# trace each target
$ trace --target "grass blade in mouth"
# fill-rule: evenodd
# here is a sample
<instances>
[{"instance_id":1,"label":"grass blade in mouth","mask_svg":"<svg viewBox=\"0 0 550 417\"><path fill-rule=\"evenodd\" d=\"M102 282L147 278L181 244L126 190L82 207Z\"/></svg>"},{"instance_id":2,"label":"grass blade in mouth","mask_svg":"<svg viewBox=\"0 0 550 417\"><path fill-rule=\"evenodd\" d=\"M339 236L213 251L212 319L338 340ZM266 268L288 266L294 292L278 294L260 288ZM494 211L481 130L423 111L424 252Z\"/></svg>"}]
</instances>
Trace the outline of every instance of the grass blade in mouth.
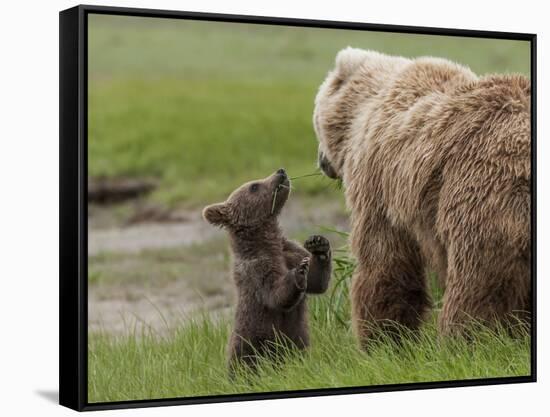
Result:
<instances>
[{"instance_id":1,"label":"grass blade in mouth","mask_svg":"<svg viewBox=\"0 0 550 417\"><path fill-rule=\"evenodd\" d=\"M323 175L323 174L319 172L315 172L315 173L306 174L299 176L290 178L290 180L293 180L308 177L315 176L319 176Z\"/></svg>"},{"instance_id":2,"label":"grass blade in mouth","mask_svg":"<svg viewBox=\"0 0 550 417\"><path fill-rule=\"evenodd\" d=\"M278 185L275 189L273 197L271 213L272 214L274 213L276 200L277 195L279 188L279 186Z\"/></svg>"}]
</instances>

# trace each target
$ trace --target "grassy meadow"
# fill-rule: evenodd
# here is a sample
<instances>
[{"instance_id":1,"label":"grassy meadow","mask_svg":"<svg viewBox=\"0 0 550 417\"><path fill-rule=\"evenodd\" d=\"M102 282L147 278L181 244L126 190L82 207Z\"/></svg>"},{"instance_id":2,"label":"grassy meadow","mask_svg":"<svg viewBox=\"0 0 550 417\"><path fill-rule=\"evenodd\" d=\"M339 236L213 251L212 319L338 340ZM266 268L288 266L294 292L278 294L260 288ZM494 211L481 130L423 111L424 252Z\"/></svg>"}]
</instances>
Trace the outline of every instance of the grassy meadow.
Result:
<instances>
[{"instance_id":1,"label":"grassy meadow","mask_svg":"<svg viewBox=\"0 0 550 417\"><path fill-rule=\"evenodd\" d=\"M515 338L503 331L493 331L480 327L474 340L438 338L435 316L417 333L403 331L403 342L398 346L389 339L376 344L368 353L359 350L347 322L341 322L335 314L327 297L310 298L310 311L311 349L304 354L288 354L284 367L275 367L267 361L261 362L257 376L242 372L234 380L230 380L227 373L226 346L231 326L230 320L213 321L206 315L182 322L181 327L167 336L159 336L149 329L137 328L130 334L117 338L101 333L91 334L89 340L89 402L97 402L228 394L379 385L402 383L444 381L530 375L530 337L527 329L520 330Z\"/></svg>"},{"instance_id":2,"label":"grassy meadow","mask_svg":"<svg viewBox=\"0 0 550 417\"><path fill-rule=\"evenodd\" d=\"M314 95L332 65L337 52L348 45L411 57L422 55L440 56L469 65L476 73L501 72L529 73L529 46L527 42L369 32L186 21L118 16L90 15L89 22L89 175L94 176L143 176L157 178L161 183L153 197L162 204L192 206L222 199L239 184L250 179L264 177L283 166L294 176L312 172L316 166L316 141L311 123ZM331 192L328 180L317 178L301 182L295 191L305 194Z\"/></svg>"},{"instance_id":3,"label":"grassy meadow","mask_svg":"<svg viewBox=\"0 0 550 417\"><path fill-rule=\"evenodd\" d=\"M89 15L89 119L88 160L89 177L154 178L159 185L147 199L164 207L194 210L226 198L227 194L245 181L266 176L283 166L294 176L310 173L316 170L317 144L311 123L314 96L340 49L351 46L410 57L428 55L444 57L470 66L476 73L505 72L529 73L529 46L527 42L498 40L204 22L100 15ZM530 371L530 339L526 329L513 338L505 332L480 329L474 340L443 340L437 336L436 320L442 294L431 277L435 312L419 333L403 333L403 344L398 347L388 340L375 346L368 354L359 350L350 328L348 290L353 264L345 250L338 252L330 293L309 300L312 349L303 355L290 355L284 367L276 369L264 362L258 376L243 375L232 381L227 379L225 350L231 325L231 314L214 318L207 313L181 318L181 326L168 330L136 325L123 334L89 331L89 402L96 402L354 386L528 375ZM225 242L204 242L190 247L131 254L103 253L89 258L89 288L97 290L100 297L112 296L112 283L139 289L132 297L140 297L144 287L167 286L187 275L200 281L207 266L225 268L228 263ZM343 200L341 191L325 177L309 177L294 183L293 197L309 202L308 211L326 209L319 201ZM319 232L306 225L294 238ZM112 212L127 210L126 206L112 206Z\"/></svg>"},{"instance_id":4,"label":"grassy meadow","mask_svg":"<svg viewBox=\"0 0 550 417\"><path fill-rule=\"evenodd\" d=\"M303 355L290 355L283 368L275 368L268 362L262 362L258 375L240 375L233 381L227 375L225 349L230 327L228 321L215 324L207 320L188 322L168 338L160 339L148 333L144 335L132 335L116 340L106 335L96 334L89 340L89 402L98 402L229 394L365 386L403 383L445 381L530 375L529 338L513 339L503 334L488 331L480 332L474 344L460 340L440 341L434 324L427 325L420 334L408 336L399 348L389 341L379 344L367 354L358 349L348 329L342 326L314 321L312 328L312 349Z\"/></svg>"}]
</instances>

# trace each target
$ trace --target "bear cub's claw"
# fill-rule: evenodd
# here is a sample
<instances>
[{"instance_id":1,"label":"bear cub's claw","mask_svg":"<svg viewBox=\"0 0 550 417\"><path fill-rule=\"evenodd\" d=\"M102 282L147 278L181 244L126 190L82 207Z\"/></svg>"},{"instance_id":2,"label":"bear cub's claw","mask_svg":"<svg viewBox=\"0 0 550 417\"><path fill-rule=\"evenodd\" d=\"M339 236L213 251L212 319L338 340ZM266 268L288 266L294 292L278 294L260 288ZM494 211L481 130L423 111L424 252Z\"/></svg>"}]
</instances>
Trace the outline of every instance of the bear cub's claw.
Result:
<instances>
[{"instance_id":1,"label":"bear cub's claw","mask_svg":"<svg viewBox=\"0 0 550 417\"><path fill-rule=\"evenodd\" d=\"M327 254L330 250L330 242L324 236L318 235L312 235L306 240L304 244L304 248L308 251L313 254Z\"/></svg>"},{"instance_id":2,"label":"bear cub's claw","mask_svg":"<svg viewBox=\"0 0 550 417\"><path fill-rule=\"evenodd\" d=\"M310 259L309 257L305 257L296 268L295 278L296 280L296 284L297 288L301 290L305 290L307 283L307 276L309 271Z\"/></svg>"}]
</instances>

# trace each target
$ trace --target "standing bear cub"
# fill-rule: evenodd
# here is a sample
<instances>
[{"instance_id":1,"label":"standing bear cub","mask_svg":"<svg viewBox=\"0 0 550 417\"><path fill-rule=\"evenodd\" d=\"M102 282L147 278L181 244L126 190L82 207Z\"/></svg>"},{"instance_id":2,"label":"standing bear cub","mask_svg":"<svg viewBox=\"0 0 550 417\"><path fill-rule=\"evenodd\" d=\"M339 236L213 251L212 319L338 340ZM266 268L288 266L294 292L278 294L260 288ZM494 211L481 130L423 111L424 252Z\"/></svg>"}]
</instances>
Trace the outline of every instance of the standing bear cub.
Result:
<instances>
[{"instance_id":1,"label":"standing bear cub","mask_svg":"<svg viewBox=\"0 0 550 417\"><path fill-rule=\"evenodd\" d=\"M290 193L290 181L284 169L280 169L267 178L246 183L233 192L225 202L208 206L203 210L203 217L211 224L223 227L228 231L234 260L233 276L237 289L238 299L234 328L229 341L229 363L231 371L238 362L254 368L259 357L275 357L280 344L304 350L309 344L309 336L307 318L306 294L320 294L327 290L331 274L331 251L329 241L321 236L312 236L306 240L304 247L285 238L278 223L278 217Z\"/></svg>"}]
</instances>

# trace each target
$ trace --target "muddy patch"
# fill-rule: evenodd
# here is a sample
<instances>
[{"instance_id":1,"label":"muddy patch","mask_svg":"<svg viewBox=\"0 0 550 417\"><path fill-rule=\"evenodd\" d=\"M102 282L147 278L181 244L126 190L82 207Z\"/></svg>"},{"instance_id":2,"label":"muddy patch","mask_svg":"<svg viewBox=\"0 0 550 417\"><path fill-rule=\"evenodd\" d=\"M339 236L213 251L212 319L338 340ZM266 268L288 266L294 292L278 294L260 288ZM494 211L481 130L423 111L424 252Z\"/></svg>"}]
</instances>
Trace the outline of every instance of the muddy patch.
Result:
<instances>
[{"instance_id":1,"label":"muddy patch","mask_svg":"<svg viewBox=\"0 0 550 417\"><path fill-rule=\"evenodd\" d=\"M154 289L137 285L129 285L124 288L114 288L108 296L92 287L89 296L89 330L105 332L113 334L126 334L130 333L139 334L144 331L160 335L168 333L185 321L203 312L211 314L228 315L233 304L232 288L221 281L215 291L208 293L202 293L192 286L180 280L173 283L167 287Z\"/></svg>"},{"instance_id":2,"label":"muddy patch","mask_svg":"<svg viewBox=\"0 0 550 417\"><path fill-rule=\"evenodd\" d=\"M211 239L220 235L220 231L202 221L201 212L186 213L182 220L162 223L156 222L149 222L128 223L122 226L117 226L112 228L91 230L89 234L88 247L88 254L93 256L103 252L109 252L138 253L143 250L169 248L181 246L186 246Z\"/></svg>"}]
</instances>

